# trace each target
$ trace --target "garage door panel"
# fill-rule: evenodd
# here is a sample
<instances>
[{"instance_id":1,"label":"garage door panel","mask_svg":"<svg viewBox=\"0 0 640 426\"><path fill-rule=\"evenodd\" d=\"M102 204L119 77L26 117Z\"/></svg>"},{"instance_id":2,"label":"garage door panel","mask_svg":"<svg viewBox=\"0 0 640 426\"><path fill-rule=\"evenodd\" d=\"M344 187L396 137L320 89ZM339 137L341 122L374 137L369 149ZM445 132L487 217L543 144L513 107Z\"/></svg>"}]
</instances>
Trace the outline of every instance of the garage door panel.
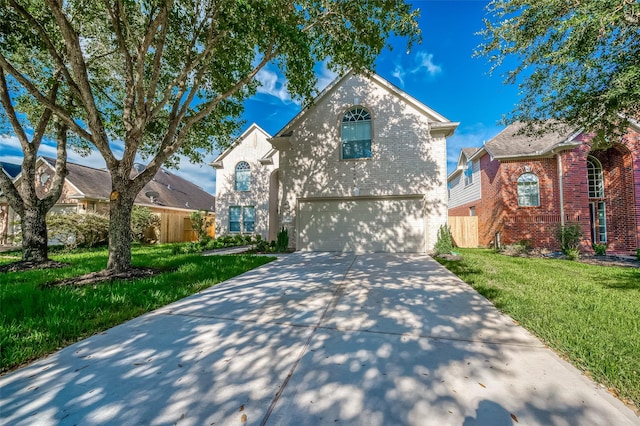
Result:
<instances>
[{"instance_id":1,"label":"garage door panel","mask_svg":"<svg viewBox=\"0 0 640 426\"><path fill-rule=\"evenodd\" d=\"M301 250L322 251L387 252L423 252L425 247L424 236L425 236L422 203L421 199L406 199L380 200L371 199L367 200L317 201L299 202L298 246Z\"/></svg>"}]
</instances>

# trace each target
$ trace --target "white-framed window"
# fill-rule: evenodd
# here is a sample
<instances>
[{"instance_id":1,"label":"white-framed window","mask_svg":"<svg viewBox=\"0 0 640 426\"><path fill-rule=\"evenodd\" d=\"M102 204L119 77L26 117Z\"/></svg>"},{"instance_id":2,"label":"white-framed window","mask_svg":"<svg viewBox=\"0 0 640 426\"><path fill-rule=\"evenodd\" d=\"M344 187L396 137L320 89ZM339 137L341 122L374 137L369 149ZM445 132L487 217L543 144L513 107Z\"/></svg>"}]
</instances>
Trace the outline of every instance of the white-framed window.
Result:
<instances>
[{"instance_id":1,"label":"white-framed window","mask_svg":"<svg viewBox=\"0 0 640 426\"><path fill-rule=\"evenodd\" d=\"M604 184L603 171L602 166L599 160L594 157L588 155L587 162L588 186L589 198L604 198Z\"/></svg>"},{"instance_id":2,"label":"white-framed window","mask_svg":"<svg viewBox=\"0 0 640 426\"><path fill-rule=\"evenodd\" d=\"M473 162L469 161L466 166L464 173L465 181L465 186L471 185L473 182Z\"/></svg>"},{"instance_id":3,"label":"white-framed window","mask_svg":"<svg viewBox=\"0 0 640 426\"><path fill-rule=\"evenodd\" d=\"M470 208L469 206L469 216L476 216L476 208L475 206L471 206Z\"/></svg>"},{"instance_id":4,"label":"white-framed window","mask_svg":"<svg viewBox=\"0 0 640 426\"><path fill-rule=\"evenodd\" d=\"M235 191L250 191L250 172L251 174L250 165L245 161L241 161L236 165L235 172Z\"/></svg>"},{"instance_id":5,"label":"white-framed window","mask_svg":"<svg viewBox=\"0 0 640 426\"><path fill-rule=\"evenodd\" d=\"M255 230L255 206L229 206L229 233L253 233Z\"/></svg>"},{"instance_id":6,"label":"white-framed window","mask_svg":"<svg viewBox=\"0 0 640 426\"><path fill-rule=\"evenodd\" d=\"M345 113L342 119L341 130L342 159L351 159L372 158L371 139L371 114L365 109L361 107L354 107Z\"/></svg>"},{"instance_id":7,"label":"white-framed window","mask_svg":"<svg viewBox=\"0 0 640 426\"><path fill-rule=\"evenodd\" d=\"M530 207L540 205L539 182L537 176L532 173L524 173L517 179L517 188L518 202L519 206Z\"/></svg>"}]
</instances>

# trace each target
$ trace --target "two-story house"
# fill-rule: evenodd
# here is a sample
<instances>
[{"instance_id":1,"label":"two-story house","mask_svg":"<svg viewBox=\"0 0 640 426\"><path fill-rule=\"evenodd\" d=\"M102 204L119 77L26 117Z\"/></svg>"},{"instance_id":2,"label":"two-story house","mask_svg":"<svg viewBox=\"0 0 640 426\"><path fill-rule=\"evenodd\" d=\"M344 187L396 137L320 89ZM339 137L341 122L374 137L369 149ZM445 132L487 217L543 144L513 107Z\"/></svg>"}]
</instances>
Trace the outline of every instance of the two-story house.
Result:
<instances>
[{"instance_id":1,"label":"two-story house","mask_svg":"<svg viewBox=\"0 0 640 426\"><path fill-rule=\"evenodd\" d=\"M479 244L485 246L514 243L527 239L536 247L558 249L557 229L562 225L580 224L584 238L582 249L588 252L593 244L607 244L609 252L631 252L640 246L640 124L633 120L627 134L607 150L596 150L591 147L592 134L569 128L558 129L536 136L529 136L522 132L523 124L517 123L509 126L479 148L466 148L461 151L457 167L448 177L450 216L478 216Z\"/></svg>"},{"instance_id":2,"label":"two-story house","mask_svg":"<svg viewBox=\"0 0 640 426\"><path fill-rule=\"evenodd\" d=\"M301 250L372 252L424 252L432 248L436 240L438 228L447 223L446 158L446 138L453 133L457 125L375 74L364 76L349 72L332 82L317 98L271 138L254 125L247 130L233 146L212 163L216 170L217 229L219 233L234 232L260 233L272 239L282 226L288 230L291 247Z\"/></svg>"}]
</instances>

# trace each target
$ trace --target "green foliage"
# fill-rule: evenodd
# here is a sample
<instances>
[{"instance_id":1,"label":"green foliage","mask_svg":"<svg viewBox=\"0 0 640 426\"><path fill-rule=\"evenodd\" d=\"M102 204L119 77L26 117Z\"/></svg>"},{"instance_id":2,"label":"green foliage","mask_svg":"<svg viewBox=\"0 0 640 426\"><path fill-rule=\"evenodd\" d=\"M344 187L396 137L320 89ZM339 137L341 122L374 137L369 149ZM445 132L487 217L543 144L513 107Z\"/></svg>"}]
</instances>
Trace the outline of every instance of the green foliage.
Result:
<instances>
[{"instance_id":1,"label":"green foliage","mask_svg":"<svg viewBox=\"0 0 640 426\"><path fill-rule=\"evenodd\" d=\"M189 215L190 221L191 219L193 229L197 232L199 241L206 243L212 238L208 235L208 229L213 223L215 219L211 216L208 215L206 211L194 211Z\"/></svg>"},{"instance_id":2,"label":"green foliage","mask_svg":"<svg viewBox=\"0 0 640 426\"><path fill-rule=\"evenodd\" d=\"M282 227L280 231L278 232L275 245L275 250L278 252L284 252L288 251L289 240L288 231L285 227Z\"/></svg>"},{"instance_id":3,"label":"green foliage","mask_svg":"<svg viewBox=\"0 0 640 426\"><path fill-rule=\"evenodd\" d=\"M134 206L132 210L131 221L131 233L134 241L142 243L149 243L157 240L158 238L160 222L160 217L148 208L139 206Z\"/></svg>"},{"instance_id":4,"label":"green foliage","mask_svg":"<svg viewBox=\"0 0 640 426\"><path fill-rule=\"evenodd\" d=\"M143 184L150 181L162 164L178 166L178 155L186 156L192 163L201 163L206 155L228 146L240 130L244 102L256 93L260 84L259 71L269 65L284 74L291 97L309 104L316 92L317 78L313 67L323 61L331 71L342 73L349 69L361 74L373 70L376 59L390 36L407 38L408 48L421 37L417 21L419 12L401 0L373 0L359 2L291 0L249 1L150 1L116 2L42 2L38 1L2 2L0 9L0 57L14 93L16 116L29 118L32 130L38 127L33 112L51 111L76 139L78 148L85 151L94 146L105 159L120 203L129 208ZM126 238L129 224L117 222L111 228L109 268L122 271L130 267L130 246ZM148 167L132 180L129 166L139 156ZM49 94L53 86L60 86L56 96ZM123 154L113 152L114 141Z\"/></svg>"},{"instance_id":5,"label":"green foliage","mask_svg":"<svg viewBox=\"0 0 640 426\"><path fill-rule=\"evenodd\" d=\"M434 246L434 253L436 256L438 255L451 253L454 247L453 238L449 225L441 225L438 231L437 238L436 242Z\"/></svg>"},{"instance_id":6,"label":"green foliage","mask_svg":"<svg viewBox=\"0 0 640 426\"><path fill-rule=\"evenodd\" d=\"M565 250L565 254L566 254L568 260L575 261L580 259L581 254L579 249L577 248L569 248Z\"/></svg>"},{"instance_id":7,"label":"green foliage","mask_svg":"<svg viewBox=\"0 0 640 426\"><path fill-rule=\"evenodd\" d=\"M599 244L597 243L592 245L593 249L594 249L595 255L602 256L606 255L607 245L608 244Z\"/></svg>"},{"instance_id":8,"label":"green foliage","mask_svg":"<svg viewBox=\"0 0 640 426\"><path fill-rule=\"evenodd\" d=\"M84 247L92 247L97 245L106 243L108 238L109 220L106 216L91 212L82 214L74 213L52 213L47 216L47 223L48 237L50 241L57 241L64 245L68 249L72 249L79 246Z\"/></svg>"},{"instance_id":9,"label":"green foliage","mask_svg":"<svg viewBox=\"0 0 640 426\"><path fill-rule=\"evenodd\" d=\"M523 95L520 102L507 119L509 122L522 121L533 125L547 119L554 119L571 125L577 129L588 129L596 133L595 144L604 149L619 140L629 124L617 114L623 113L633 119L640 115L640 12L637 1L624 0L568 2L564 0L493 0L487 7L490 18L485 20L485 29L481 32L486 42L479 46L475 54L488 57L494 71L514 59L518 62L505 73L505 84L518 84Z\"/></svg>"},{"instance_id":10,"label":"green foliage","mask_svg":"<svg viewBox=\"0 0 640 426\"><path fill-rule=\"evenodd\" d=\"M267 257L242 255L232 256L205 256L189 254L172 255L173 245L155 245L133 247L133 261L136 266L157 268L166 272L149 278L107 282L101 284L78 287L62 287L40 288L41 285L59 279L70 278L101 270L109 254L105 248L61 253L52 256L56 261L67 262L69 266L57 269L38 269L0 274L0 348L0 373L4 371L45 355L81 339L98 333L144 313L185 297L273 260Z\"/></svg>"},{"instance_id":11,"label":"green foliage","mask_svg":"<svg viewBox=\"0 0 640 426\"><path fill-rule=\"evenodd\" d=\"M557 239L560 243L562 252L568 255L567 251L571 249L578 249L583 236L581 225L578 223L572 223L562 226L562 225L558 227L556 234Z\"/></svg>"},{"instance_id":12,"label":"green foliage","mask_svg":"<svg viewBox=\"0 0 640 426\"><path fill-rule=\"evenodd\" d=\"M640 248L639 248L637 249L636 250L636 259L640 261Z\"/></svg>"},{"instance_id":13,"label":"green foliage","mask_svg":"<svg viewBox=\"0 0 640 426\"><path fill-rule=\"evenodd\" d=\"M629 330L637 330L640 313L640 269L611 266L606 267L554 259L511 257L497 255L488 250L472 249L458 249L464 257L462 261L452 262L437 258L440 262L490 300L500 309L537 336L561 355L572 361L581 371L587 371L594 380L616 390L622 398L628 398L640 407L640 334Z\"/></svg>"}]
</instances>

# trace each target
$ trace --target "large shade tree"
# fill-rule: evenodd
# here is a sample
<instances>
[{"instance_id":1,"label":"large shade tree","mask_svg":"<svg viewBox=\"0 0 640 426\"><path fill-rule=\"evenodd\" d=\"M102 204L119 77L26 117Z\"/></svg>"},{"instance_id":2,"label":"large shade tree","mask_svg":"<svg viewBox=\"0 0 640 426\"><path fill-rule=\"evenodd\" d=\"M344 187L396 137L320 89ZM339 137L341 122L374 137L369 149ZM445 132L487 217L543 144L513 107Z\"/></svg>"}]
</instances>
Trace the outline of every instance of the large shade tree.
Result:
<instances>
[{"instance_id":1,"label":"large shade tree","mask_svg":"<svg viewBox=\"0 0 640 426\"><path fill-rule=\"evenodd\" d=\"M22 260L31 266L48 260L48 245L45 215L57 201L61 194L66 173L67 144L73 143L74 139L68 131L68 126L41 103L33 102L33 97L27 94L3 66L0 70L0 119L12 129L22 151L23 157L19 185L15 184L6 174L0 172L0 188L12 208L20 217L22 244ZM32 31L16 24L19 20L18 13L0 1L0 50L4 58L10 58L16 65L32 74L40 73L37 81L38 89L50 104L62 111L72 111L72 104L67 85L60 77L60 70L47 54L34 41ZM57 142L55 174L47 183L47 192L39 195L36 186L36 162L39 148L45 136ZM53 24L53 18L44 16L40 24L47 26ZM63 46L61 38L51 38L50 43L56 43L59 49Z\"/></svg>"},{"instance_id":2,"label":"large shade tree","mask_svg":"<svg viewBox=\"0 0 640 426\"><path fill-rule=\"evenodd\" d=\"M80 0L0 0L2 7L12 12L15 26L29 29L31 45L49 56L51 65L44 73L23 64L29 62L14 47L2 45L0 65L36 103L53 114L73 132L97 149L104 158L111 177L109 257L107 268L117 272L130 268L131 261L129 221L135 196L165 162L170 162L178 153L200 162L202 154L226 145L238 127L243 101L255 93L257 87L256 74L269 63L277 65L288 81L287 90L295 97L306 100L312 97L315 85L314 64L325 60L333 71L344 71L347 67L362 73L372 69L375 58L385 46L390 35L406 37L409 45L418 39L417 12L402 1L382 0L355 2L323 0L289 1L211 0L191 1L169 0L98 0L89 2ZM51 101L44 89L44 79L55 69L68 88L75 108L73 114ZM137 154L145 159L146 167L141 173L131 173Z\"/></svg>"},{"instance_id":3,"label":"large shade tree","mask_svg":"<svg viewBox=\"0 0 640 426\"><path fill-rule=\"evenodd\" d=\"M588 1L546 0L494 0L487 7L490 17L485 20L485 28L482 32L486 42L478 47L477 54L489 57L493 71L507 67L505 82L519 85L522 98L514 110L506 117L508 122L521 121L531 124L530 129L540 128L539 122L566 124L596 132L595 145L605 149L626 130L629 118L640 118L640 3L636 0L592 0Z\"/></svg>"}]
</instances>

